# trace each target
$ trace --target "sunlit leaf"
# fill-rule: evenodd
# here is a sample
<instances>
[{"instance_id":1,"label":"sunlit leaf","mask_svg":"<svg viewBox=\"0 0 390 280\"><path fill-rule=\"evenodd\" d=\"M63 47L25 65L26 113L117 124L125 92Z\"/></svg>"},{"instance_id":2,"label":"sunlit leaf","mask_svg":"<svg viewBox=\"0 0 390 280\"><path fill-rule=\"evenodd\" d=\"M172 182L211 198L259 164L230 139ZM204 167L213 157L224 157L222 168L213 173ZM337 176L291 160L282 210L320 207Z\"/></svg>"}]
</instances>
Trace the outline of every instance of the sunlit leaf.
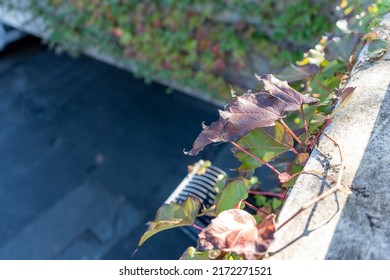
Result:
<instances>
[{"instance_id":1,"label":"sunlit leaf","mask_svg":"<svg viewBox=\"0 0 390 280\"><path fill-rule=\"evenodd\" d=\"M331 116L332 117L343 107L344 107L347 102L349 101L353 94L355 89L355 87L348 87L340 91L338 91L337 96L339 100L335 106L334 110L332 111Z\"/></svg>"},{"instance_id":2,"label":"sunlit leaf","mask_svg":"<svg viewBox=\"0 0 390 280\"><path fill-rule=\"evenodd\" d=\"M140 246L149 238L160 231L172 228L183 226L188 226L193 224L197 214L198 214L201 204L200 200L192 196L188 196L185 201L180 204L172 202L169 204L165 204L161 206L157 212L155 220L148 223L149 225L146 231L142 236L139 242L138 246Z\"/></svg>"},{"instance_id":3,"label":"sunlit leaf","mask_svg":"<svg viewBox=\"0 0 390 280\"><path fill-rule=\"evenodd\" d=\"M242 260L244 259L240 256L234 253L229 253L225 255L223 259L226 260Z\"/></svg>"},{"instance_id":4,"label":"sunlit leaf","mask_svg":"<svg viewBox=\"0 0 390 280\"><path fill-rule=\"evenodd\" d=\"M328 120L328 116L326 116L323 112L319 112L315 114L314 114L310 120L309 125L309 132L312 133L318 129L321 126Z\"/></svg>"},{"instance_id":5,"label":"sunlit leaf","mask_svg":"<svg viewBox=\"0 0 390 280\"><path fill-rule=\"evenodd\" d=\"M246 259L259 259L265 254L274 238L275 227L274 223L275 215L268 215L257 227L256 221L252 215L243 210L235 209L231 209L221 213L215 218L211 222L199 235L199 237L197 249L200 251L218 249L225 253L233 253L242 256Z\"/></svg>"},{"instance_id":6,"label":"sunlit leaf","mask_svg":"<svg viewBox=\"0 0 390 280\"><path fill-rule=\"evenodd\" d=\"M309 153L300 153L295 159L291 167L291 173L296 175L294 176L292 176L283 182L282 183L282 187L284 188L288 188L293 187L298 177L297 174L298 173L302 171L308 160L310 155Z\"/></svg>"},{"instance_id":7,"label":"sunlit leaf","mask_svg":"<svg viewBox=\"0 0 390 280\"><path fill-rule=\"evenodd\" d=\"M288 85L287 81L282 81L270 74L265 75L257 76L258 80L264 84L264 88L269 94L278 98L286 102L286 107L283 109L286 111L295 111L301 108L302 104L313 104L319 101L317 99L312 97L306 96L300 93Z\"/></svg>"},{"instance_id":8,"label":"sunlit leaf","mask_svg":"<svg viewBox=\"0 0 390 280\"><path fill-rule=\"evenodd\" d=\"M204 126L203 130L195 140L191 151L185 153L189 155L196 155L207 145L214 142L231 142L237 140L252 130L259 127L267 127L275 125L275 121L283 117L282 114L287 104L287 103L267 93L259 91L257 92L248 92L241 96L234 97L230 103L225 106L224 111L220 111L220 117L218 121L213 123L209 126Z\"/></svg>"},{"instance_id":9,"label":"sunlit leaf","mask_svg":"<svg viewBox=\"0 0 390 280\"><path fill-rule=\"evenodd\" d=\"M258 129L252 131L245 136L240 139L237 143L243 148L251 153L267 162L273 159L279 155L291 149L293 145L293 140L290 134L286 133L285 128L280 124L278 123L273 127ZM261 166L263 164L252 157L241 151L236 150L234 154L243 164L238 168L241 170L251 170Z\"/></svg>"},{"instance_id":10,"label":"sunlit leaf","mask_svg":"<svg viewBox=\"0 0 390 280\"><path fill-rule=\"evenodd\" d=\"M316 74L320 69L320 67L316 65L312 64L306 64L302 66L298 66L291 64L290 65L283 69L281 73L279 73L276 77L282 80L286 80L288 82L296 82L304 79L310 76L312 76Z\"/></svg>"},{"instance_id":11,"label":"sunlit leaf","mask_svg":"<svg viewBox=\"0 0 390 280\"><path fill-rule=\"evenodd\" d=\"M193 247L188 247L186 250L179 259L182 260L208 260L209 258L209 252L207 251L199 252Z\"/></svg>"},{"instance_id":12,"label":"sunlit leaf","mask_svg":"<svg viewBox=\"0 0 390 280\"><path fill-rule=\"evenodd\" d=\"M236 205L242 200L244 200L248 198L248 189L244 182L245 181L238 179L240 180L235 180L230 182L223 187L221 194L216 202L215 213L218 214L226 210L231 209Z\"/></svg>"},{"instance_id":13,"label":"sunlit leaf","mask_svg":"<svg viewBox=\"0 0 390 280\"><path fill-rule=\"evenodd\" d=\"M292 173L294 174L301 171L303 169L307 162L309 158L310 154L308 153L300 153L295 159L293 163L292 169Z\"/></svg>"}]
</instances>

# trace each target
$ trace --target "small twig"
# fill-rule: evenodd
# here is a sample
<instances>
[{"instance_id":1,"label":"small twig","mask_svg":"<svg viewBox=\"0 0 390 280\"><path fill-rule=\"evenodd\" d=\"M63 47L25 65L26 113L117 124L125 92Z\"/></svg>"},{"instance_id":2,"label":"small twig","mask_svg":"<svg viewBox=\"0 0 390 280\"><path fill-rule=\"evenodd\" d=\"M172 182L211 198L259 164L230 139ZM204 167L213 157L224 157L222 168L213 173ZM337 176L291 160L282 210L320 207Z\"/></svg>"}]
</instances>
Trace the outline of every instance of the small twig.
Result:
<instances>
[{"instance_id":1,"label":"small twig","mask_svg":"<svg viewBox=\"0 0 390 280\"><path fill-rule=\"evenodd\" d=\"M324 174L314 170L303 170L301 171L300 171L296 173L292 174L290 180L293 179L298 176L302 174L308 173L317 175L323 177L326 175Z\"/></svg>"},{"instance_id":2,"label":"small twig","mask_svg":"<svg viewBox=\"0 0 390 280\"><path fill-rule=\"evenodd\" d=\"M192 228L193 227L201 231L202 231L205 229L195 224L192 224Z\"/></svg>"},{"instance_id":3,"label":"small twig","mask_svg":"<svg viewBox=\"0 0 390 280\"><path fill-rule=\"evenodd\" d=\"M317 197L302 205L300 209L292 215L282 224L276 229L279 230L287 224L293 219L301 213L316 203L317 203L324 199L331 194L339 190L339 189L336 185L327 191L318 196Z\"/></svg>"},{"instance_id":4,"label":"small twig","mask_svg":"<svg viewBox=\"0 0 390 280\"><path fill-rule=\"evenodd\" d=\"M324 156L325 158L329 159L329 156L324 152L316 145L314 145L314 149L318 150L320 154Z\"/></svg>"},{"instance_id":5,"label":"small twig","mask_svg":"<svg viewBox=\"0 0 390 280\"><path fill-rule=\"evenodd\" d=\"M268 215L270 214L265 211L253 205L246 201L243 201L244 203L245 204L250 208L253 210L258 211L266 215Z\"/></svg>"},{"instance_id":6,"label":"small twig","mask_svg":"<svg viewBox=\"0 0 390 280\"><path fill-rule=\"evenodd\" d=\"M343 157L340 145L331 137L325 132L324 134L327 138L331 140L338 149L339 150L340 162L340 169L336 183L336 187L340 190L342 190L342 188L340 187L344 186L345 190L348 194L351 194L351 192L349 188L343 184L342 185L342 180L344 168L344 164Z\"/></svg>"},{"instance_id":7,"label":"small twig","mask_svg":"<svg viewBox=\"0 0 390 280\"><path fill-rule=\"evenodd\" d=\"M343 158L340 146L339 145L336 141L325 132L324 131L324 135L333 142L336 147L338 148L339 152L340 160L340 164L343 165Z\"/></svg>"},{"instance_id":8,"label":"small twig","mask_svg":"<svg viewBox=\"0 0 390 280\"><path fill-rule=\"evenodd\" d=\"M258 161L267 166L273 171L277 174L280 175L281 173L271 165L267 162L251 153L243 148L235 142L230 142L232 145L241 151L245 153L253 158Z\"/></svg>"},{"instance_id":9,"label":"small twig","mask_svg":"<svg viewBox=\"0 0 390 280\"><path fill-rule=\"evenodd\" d=\"M291 175L290 181L292 179L293 179L298 176L302 174L313 174L322 177L326 177L332 183L338 182L336 181L338 180L329 175L325 175L324 173L319 172L315 170L303 170ZM349 188L343 183L340 184L344 187L344 188L349 190Z\"/></svg>"},{"instance_id":10,"label":"small twig","mask_svg":"<svg viewBox=\"0 0 390 280\"><path fill-rule=\"evenodd\" d=\"M264 191L258 191L248 190L248 192L249 194L260 195L275 197L280 198L278 199L282 199L284 198L284 194L280 193L276 193Z\"/></svg>"},{"instance_id":11,"label":"small twig","mask_svg":"<svg viewBox=\"0 0 390 280\"><path fill-rule=\"evenodd\" d=\"M316 142L321 135L324 130L329 124L332 118L330 118L332 117L328 118L321 128L319 132L314 140L314 144Z\"/></svg>"},{"instance_id":12,"label":"small twig","mask_svg":"<svg viewBox=\"0 0 390 280\"><path fill-rule=\"evenodd\" d=\"M306 148L306 145L303 143L301 141L296 135L287 125L283 120L281 117L279 120L288 133L295 139L298 143L299 144L305 148Z\"/></svg>"},{"instance_id":13,"label":"small twig","mask_svg":"<svg viewBox=\"0 0 390 280\"><path fill-rule=\"evenodd\" d=\"M290 148L290 152L291 150L295 155L299 155L299 154L295 148L291 146Z\"/></svg>"},{"instance_id":14,"label":"small twig","mask_svg":"<svg viewBox=\"0 0 390 280\"><path fill-rule=\"evenodd\" d=\"M338 148L340 157L340 170L334 186L325 192L313 199L309 201L302 205L300 209L293 214L276 229L279 230L282 228L302 212L309 208L313 205L323 200L330 195L338 191L343 191L349 194L350 194L350 190L343 183L342 185L342 180L344 165L341 149L338 143L326 133L324 133L325 136L332 141L337 148ZM346 188L344 189L344 191L342 187ZM318 172L313 171L316 173ZM295 173L293 176L296 175Z\"/></svg>"},{"instance_id":15,"label":"small twig","mask_svg":"<svg viewBox=\"0 0 390 280\"><path fill-rule=\"evenodd\" d=\"M302 119L304 126L306 137L306 141L309 137L309 132L306 119L305 113L303 107L303 105L301 105L300 109L302 117Z\"/></svg>"},{"instance_id":16,"label":"small twig","mask_svg":"<svg viewBox=\"0 0 390 280\"><path fill-rule=\"evenodd\" d=\"M314 84L315 83L325 90L329 93L330 93L334 92L331 90L323 84L315 79L313 79Z\"/></svg>"}]
</instances>

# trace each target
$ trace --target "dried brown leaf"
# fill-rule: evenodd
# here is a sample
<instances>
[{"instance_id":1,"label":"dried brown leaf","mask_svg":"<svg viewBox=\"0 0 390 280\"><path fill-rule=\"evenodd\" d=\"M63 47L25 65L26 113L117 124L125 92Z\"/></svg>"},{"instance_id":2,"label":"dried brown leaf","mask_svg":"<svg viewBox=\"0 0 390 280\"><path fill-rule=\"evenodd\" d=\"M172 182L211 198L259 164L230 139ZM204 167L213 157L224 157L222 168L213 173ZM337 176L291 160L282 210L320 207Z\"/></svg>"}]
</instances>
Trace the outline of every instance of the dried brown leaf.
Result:
<instances>
[{"instance_id":1,"label":"dried brown leaf","mask_svg":"<svg viewBox=\"0 0 390 280\"><path fill-rule=\"evenodd\" d=\"M236 209L231 209L220 213L217 217L212 220L208 227L205 228L199 235L197 251L220 249L222 253L232 252L244 257L246 259L259 259L265 254L274 238L274 234L275 230L274 221L275 216L272 214L268 216L257 226L256 221L253 216L244 210Z\"/></svg>"}]
</instances>

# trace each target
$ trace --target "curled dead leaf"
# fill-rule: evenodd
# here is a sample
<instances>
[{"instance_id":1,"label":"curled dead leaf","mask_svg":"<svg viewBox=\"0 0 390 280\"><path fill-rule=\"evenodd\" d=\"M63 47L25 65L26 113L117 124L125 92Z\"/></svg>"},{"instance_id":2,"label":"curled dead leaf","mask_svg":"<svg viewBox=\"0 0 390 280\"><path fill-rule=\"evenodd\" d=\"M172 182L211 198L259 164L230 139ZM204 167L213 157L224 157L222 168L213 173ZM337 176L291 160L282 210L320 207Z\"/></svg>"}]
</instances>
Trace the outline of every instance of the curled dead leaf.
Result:
<instances>
[{"instance_id":1,"label":"curled dead leaf","mask_svg":"<svg viewBox=\"0 0 390 280\"><path fill-rule=\"evenodd\" d=\"M222 254L231 252L241 256L247 259L258 259L264 256L274 238L275 227L274 223L275 215L272 214L268 216L257 226L256 221L253 216L244 210L236 209L231 209L220 213L217 217L212 220L208 227L205 228L199 235L197 250L200 251L220 249Z\"/></svg>"}]
</instances>

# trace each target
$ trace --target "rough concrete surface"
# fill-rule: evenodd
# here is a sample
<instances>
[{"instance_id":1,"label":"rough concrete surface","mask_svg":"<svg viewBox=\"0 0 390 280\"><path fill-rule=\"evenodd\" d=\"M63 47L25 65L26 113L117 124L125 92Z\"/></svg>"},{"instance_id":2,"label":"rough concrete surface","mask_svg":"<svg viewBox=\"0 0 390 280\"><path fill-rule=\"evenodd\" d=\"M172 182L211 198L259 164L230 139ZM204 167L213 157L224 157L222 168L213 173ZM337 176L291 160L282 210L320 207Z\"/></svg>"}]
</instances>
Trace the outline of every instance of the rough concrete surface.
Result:
<instances>
[{"instance_id":1,"label":"rough concrete surface","mask_svg":"<svg viewBox=\"0 0 390 280\"><path fill-rule=\"evenodd\" d=\"M352 188L352 194L348 196L340 192L330 196L299 215L277 233L276 238L270 249L272 259L390 259L390 194L389 190L390 182L390 112L390 54L388 53L377 61L370 61L366 59L364 50L347 86L357 87L350 100L334 117L326 132L341 145L344 167L342 182ZM298 179L278 219L279 226L286 220L306 202L314 198L332 186L328 181L311 174L303 174ZM323 135L320 140L319 148L325 155L315 150L312 154L305 168L306 171L313 170L325 173L336 178L339 171L340 157L337 149L333 143Z\"/></svg>"}]
</instances>

